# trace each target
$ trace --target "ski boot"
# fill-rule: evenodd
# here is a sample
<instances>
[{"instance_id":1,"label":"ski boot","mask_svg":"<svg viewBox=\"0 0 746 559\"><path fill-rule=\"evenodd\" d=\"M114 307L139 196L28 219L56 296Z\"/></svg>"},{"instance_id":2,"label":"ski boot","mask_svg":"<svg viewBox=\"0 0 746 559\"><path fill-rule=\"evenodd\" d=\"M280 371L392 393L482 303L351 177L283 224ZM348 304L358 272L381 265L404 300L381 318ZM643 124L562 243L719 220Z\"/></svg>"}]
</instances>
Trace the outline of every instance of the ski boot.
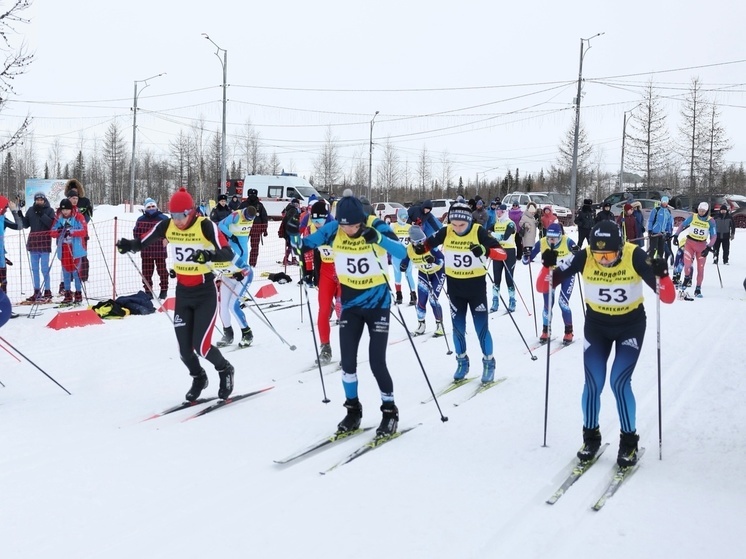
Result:
<instances>
[{"instance_id":1,"label":"ski boot","mask_svg":"<svg viewBox=\"0 0 746 559\"><path fill-rule=\"evenodd\" d=\"M682 284L684 289L692 286L692 277L690 276L685 276Z\"/></svg>"},{"instance_id":2,"label":"ski boot","mask_svg":"<svg viewBox=\"0 0 746 559\"><path fill-rule=\"evenodd\" d=\"M461 355L457 355L457 369L453 377L455 381L461 380L468 374L469 370L469 359L467 354L463 354Z\"/></svg>"},{"instance_id":3,"label":"ski boot","mask_svg":"<svg viewBox=\"0 0 746 559\"><path fill-rule=\"evenodd\" d=\"M82 292L79 291L75 291L74 296L74 302L75 304L82 303Z\"/></svg>"},{"instance_id":4,"label":"ski boot","mask_svg":"<svg viewBox=\"0 0 746 559\"><path fill-rule=\"evenodd\" d=\"M223 400L227 399L233 391L234 383L234 368L231 364L226 362L226 366L222 370L218 370L220 381L220 385L218 393L218 397Z\"/></svg>"},{"instance_id":5,"label":"ski boot","mask_svg":"<svg viewBox=\"0 0 746 559\"><path fill-rule=\"evenodd\" d=\"M600 431L598 427L591 429L583 427L583 445L577 453L577 457L582 461L588 461L594 458L600 448L602 439Z\"/></svg>"},{"instance_id":6,"label":"ski boot","mask_svg":"<svg viewBox=\"0 0 746 559\"><path fill-rule=\"evenodd\" d=\"M61 303L63 305L69 305L73 303L73 295L71 291L69 290L64 290L64 297Z\"/></svg>"},{"instance_id":7,"label":"ski boot","mask_svg":"<svg viewBox=\"0 0 746 559\"><path fill-rule=\"evenodd\" d=\"M515 288L510 288L509 286L508 291L509 297L508 308L508 312L514 312L516 307Z\"/></svg>"},{"instance_id":8,"label":"ski boot","mask_svg":"<svg viewBox=\"0 0 746 559\"><path fill-rule=\"evenodd\" d=\"M700 298L704 297L702 295L700 286L696 286L694 292L694 297L696 298Z\"/></svg>"},{"instance_id":9,"label":"ski boot","mask_svg":"<svg viewBox=\"0 0 746 559\"><path fill-rule=\"evenodd\" d=\"M185 399L190 402L192 402L198 399L202 391L207 387L209 383L208 378L203 368L198 375L193 377L191 388L189 390L186 394Z\"/></svg>"},{"instance_id":10,"label":"ski boot","mask_svg":"<svg viewBox=\"0 0 746 559\"><path fill-rule=\"evenodd\" d=\"M493 292L492 303L489 313L493 313L497 311L499 307L499 288L495 287L493 287Z\"/></svg>"},{"instance_id":11,"label":"ski boot","mask_svg":"<svg viewBox=\"0 0 746 559\"><path fill-rule=\"evenodd\" d=\"M53 296L51 290L47 289L45 290L44 290L42 298L38 301L41 303L51 303L52 301Z\"/></svg>"},{"instance_id":12,"label":"ski boot","mask_svg":"<svg viewBox=\"0 0 746 559\"><path fill-rule=\"evenodd\" d=\"M161 289L163 290L160 290L158 297L159 300L164 300L167 298L168 294L166 289Z\"/></svg>"},{"instance_id":13,"label":"ski boot","mask_svg":"<svg viewBox=\"0 0 746 559\"><path fill-rule=\"evenodd\" d=\"M424 334L426 329L426 324L425 320L418 320L418 325L415 331L414 330L414 335L416 336Z\"/></svg>"},{"instance_id":14,"label":"ski boot","mask_svg":"<svg viewBox=\"0 0 746 559\"><path fill-rule=\"evenodd\" d=\"M717 254L716 253L713 257L713 264L717 265L719 260L719 258Z\"/></svg>"},{"instance_id":15,"label":"ski boot","mask_svg":"<svg viewBox=\"0 0 746 559\"><path fill-rule=\"evenodd\" d=\"M542 327L542 332L540 336L539 341L541 344L546 344L549 340L548 325L547 327L546 325Z\"/></svg>"},{"instance_id":16,"label":"ski boot","mask_svg":"<svg viewBox=\"0 0 746 559\"><path fill-rule=\"evenodd\" d=\"M253 333L250 327L245 327L247 328L241 330L242 335L241 339L238 344L238 348L245 348L250 346L253 340Z\"/></svg>"},{"instance_id":17,"label":"ski boot","mask_svg":"<svg viewBox=\"0 0 746 559\"><path fill-rule=\"evenodd\" d=\"M332 352L331 347L329 343L324 343L326 344L321 344L320 349L318 362L323 365L330 363L332 358Z\"/></svg>"},{"instance_id":18,"label":"ski boot","mask_svg":"<svg viewBox=\"0 0 746 559\"><path fill-rule=\"evenodd\" d=\"M380 424L376 431L376 437L389 437L397 431L399 417L397 408L393 402L383 402L380 408L382 415L382 419Z\"/></svg>"},{"instance_id":19,"label":"ski boot","mask_svg":"<svg viewBox=\"0 0 746 559\"><path fill-rule=\"evenodd\" d=\"M401 305L403 301L402 291L396 291L396 295L395 304L397 305Z\"/></svg>"},{"instance_id":20,"label":"ski boot","mask_svg":"<svg viewBox=\"0 0 746 559\"><path fill-rule=\"evenodd\" d=\"M58 293L58 295L66 295L66 290L64 286L64 282L60 282Z\"/></svg>"},{"instance_id":21,"label":"ski boot","mask_svg":"<svg viewBox=\"0 0 746 559\"><path fill-rule=\"evenodd\" d=\"M337 426L337 434L352 432L360 428L360 426L362 415L362 406L360 403L358 398L350 399L349 398L345 400L344 406L347 410L347 414Z\"/></svg>"},{"instance_id":22,"label":"ski boot","mask_svg":"<svg viewBox=\"0 0 746 559\"><path fill-rule=\"evenodd\" d=\"M433 337L439 337L444 336L444 330L443 325L441 321L436 321L436 328Z\"/></svg>"},{"instance_id":23,"label":"ski boot","mask_svg":"<svg viewBox=\"0 0 746 559\"><path fill-rule=\"evenodd\" d=\"M481 380L482 384L486 384L490 383L494 381L494 377L496 364L495 358L491 356L486 356L482 358L483 366L483 371Z\"/></svg>"},{"instance_id":24,"label":"ski boot","mask_svg":"<svg viewBox=\"0 0 746 559\"><path fill-rule=\"evenodd\" d=\"M412 291L410 291L410 297L409 306L413 306L416 305L417 301L417 296L416 292Z\"/></svg>"},{"instance_id":25,"label":"ski boot","mask_svg":"<svg viewBox=\"0 0 746 559\"><path fill-rule=\"evenodd\" d=\"M638 446L639 436L634 432L629 433L621 432L620 435L620 443L617 460L617 464L621 467L627 467L635 465L637 463L638 455Z\"/></svg>"},{"instance_id":26,"label":"ski boot","mask_svg":"<svg viewBox=\"0 0 746 559\"><path fill-rule=\"evenodd\" d=\"M39 289L34 289L34 293L24 301L27 303L32 303L39 302L41 298L41 290Z\"/></svg>"},{"instance_id":27,"label":"ski boot","mask_svg":"<svg viewBox=\"0 0 746 559\"><path fill-rule=\"evenodd\" d=\"M573 341L573 326L571 325L565 325L565 330L562 342L564 346L565 345L570 345Z\"/></svg>"},{"instance_id":28,"label":"ski boot","mask_svg":"<svg viewBox=\"0 0 746 559\"><path fill-rule=\"evenodd\" d=\"M680 273L674 273L672 277L672 281L674 286L679 286L680 282Z\"/></svg>"},{"instance_id":29,"label":"ski boot","mask_svg":"<svg viewBox=\"0 0 746 559\"><path fill-rule=\"evenodd\" d=\"M222 339L217 342L216 345L219 348L226 347L232 344L234 338L233 331L232 327L224 327L223 335Z\"/></svg>"}]
</instances>

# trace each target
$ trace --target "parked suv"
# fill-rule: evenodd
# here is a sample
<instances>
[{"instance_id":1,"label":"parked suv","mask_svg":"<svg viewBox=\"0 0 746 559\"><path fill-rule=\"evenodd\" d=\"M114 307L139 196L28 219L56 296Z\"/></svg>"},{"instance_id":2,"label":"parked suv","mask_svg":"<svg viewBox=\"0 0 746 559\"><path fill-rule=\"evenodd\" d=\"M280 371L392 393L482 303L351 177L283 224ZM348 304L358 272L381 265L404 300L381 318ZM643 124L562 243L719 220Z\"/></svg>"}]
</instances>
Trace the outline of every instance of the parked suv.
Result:
<instances>
[{"instance_id":1,"label":"parked suv","mask_svg":"<svg viewBox=\"0 0 746 559\"><path fill-rule=\"evenodd\" d=\"M573 225L572 211L564 206L553 204L551 199L547 195L542 193L522 192L513 192L505 196L502 201L509 209L512 205L516 201L524 212L529 202L533 202L537 207L539 212L546 206L551 206L554 214L557 215L558 219L562 225L567 226Z\"/></svg>"},{"instance_id":2,"label":"parked suv","mask_svg":"<svg viewBox=\"0 0 746 559\"><path fill-rule=\"evenodd\" d=\"M399 209L405 209L403 205L399 203L393 202L381 202L373 204L374 210L378 218L384 220L389 219L389 222L393 222L396 221L396 214Z\"/></svg>"},{"instance_id":3,"label":"parked suv","mask_svg":"<svg viewBox=\"0 0 746 559\"><path fill-rule=\"evenodd\" d=\"M623 191L618 191L613 193L606 197L603 201L593 205L594 209L601 209L606 204L614 205L627 199L629 194L635 199L649 199L660 200L663 196L668 194L661 190L649 190L637 188L638 189L627 189Z\"/></svg>"}]
</instances>

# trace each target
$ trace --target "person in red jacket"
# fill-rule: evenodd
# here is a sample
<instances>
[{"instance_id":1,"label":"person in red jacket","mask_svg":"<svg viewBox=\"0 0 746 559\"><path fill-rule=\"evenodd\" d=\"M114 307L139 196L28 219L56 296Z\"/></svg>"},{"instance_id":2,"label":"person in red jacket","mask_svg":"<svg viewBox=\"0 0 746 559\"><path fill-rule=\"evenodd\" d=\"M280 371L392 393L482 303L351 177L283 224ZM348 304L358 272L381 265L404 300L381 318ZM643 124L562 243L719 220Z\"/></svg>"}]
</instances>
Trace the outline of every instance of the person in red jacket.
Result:
<instances>
[{"instance_id":1,"label":"person in red jacket","mask_svg":"<svg viewBox=\"0 0 746 559\"><path fill-rule=\"evenodd\" d=\"M537 291L548 292L548 275L551 269L553 286L579 273L585 284L586 318L584 328L584 346L583 359L585 374L585 384L582 397L583 423L583 445L576 455L582 461L592 460L600 449L601 435L599 424L600 398L607 376L607 363L613 347L616 351L609 375L609 382L616 400L621 430L617 462L620 467L629 467L637 462L639 437L636 431L636 406L631 384L631 379L642 348L646 327L646 315L643 303L643 282L659 294L662 303L673 303L677 294L669 276L666 259L649 259L643 248L624 241L617 225L609 221L601 221L591 230L589 247L565 258L557 266L557 251L546 249L542 255L543 268L537 279Z\"/></svg>"}]
</instances>

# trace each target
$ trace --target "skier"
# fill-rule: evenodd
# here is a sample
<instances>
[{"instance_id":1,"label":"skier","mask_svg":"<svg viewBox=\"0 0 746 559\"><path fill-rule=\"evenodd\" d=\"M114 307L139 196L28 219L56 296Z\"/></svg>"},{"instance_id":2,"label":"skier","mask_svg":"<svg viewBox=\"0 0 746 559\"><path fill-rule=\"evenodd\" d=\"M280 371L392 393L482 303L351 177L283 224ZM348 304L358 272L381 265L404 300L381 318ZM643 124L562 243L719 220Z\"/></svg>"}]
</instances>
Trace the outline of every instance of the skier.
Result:
<instances>
[{"instance_id":1,"label":"skier","mask_svg":"<svg viewBox=\"0 0 746 559\"><path fill-rule=\"evenodd\" d=\"M698 298L702 298L701 287L704 277L704 269L706 261L706 257L709 253L717 238L717 232L715 220L708 215L710 205L706 202L701 202L698 207L697 212L686 218L679 226L674 234L673 239L674 244L678 246L678 235L684 230L688 228L687 238L684 248L684 278L679 289L684 290L692 285L693 262L696 258L697 265L697 279L694 296Z\"/></svg>"},{"instance_id":2,"label":"skier","mask_svg":"<svg viewBox=\"0 0 746 559\"><path fill-rule=\"evenodd\" d=\"M87 231L87 226L84 216L75 209L70 199L66 198L60 202L59 213L50 230L50 237L58 239L57 256L62 266L63 274L64 297L62 304L68 305L82 302L82 270L83 258L87 253L85 246L85 240L88 236ZM74 298L71 290L71 282L74 282L75 288Z\"/></svg>"},{"instance_id":3,"label":"skier","mask_svg":"<svg viewBox=\"0 0 746 559\"><path fill-rule=\"evenodd\" d=\"M396 302L397 305L402 304L403 298L401 288L401 282L402 272L406 277L410 292L410 297L409 306L415 305L417 301L413 273L413 268L410 264L405 268L401 266L402 260L392 257L391 262L394 272L394 279ZM409 229L411 225L407 223L408 217L407 209L401 208L397 210L396 221L391 227L394 233L402 244L406 247L409 242Z\"/></svg>"},{"instance_id":4,"label":"skier","mask_svg":"<svg viewBox=\"0 0 746 559\"><path fill-rule=\"evenodd\" d=\"M241 305L241 301L253 281L253 269L248 265L249 255L249 239L254 220L258 211L252 206L248 206L241 210L235 211L219 222L218 228L229 240L231 248L236 256L233 261L219 264L213 263L213 270L222 272L219 294L219 312L223 328L223 338L216 343L217 347L225 347L233 343L233 330L231 324L231 310L236 317L241 328L241 338L238 343L238 348L245 348L250 346L253 340L253 334Z\"/></svg>"},{"instance_id":5,"label":"skier","mask_svg":"<svg viewBox=\"0 0 746 559\"><path fill-rule=\"evenodd\" d=\"M320 346L319 351L319 360L322 365L330 363L332 358L330 316L333 308L336 315L338 324L341 317L341 287L336 272L334 261L334 253L330 244L317 246L313 251L306 252L303 259L304 272L303 279L309 286L316 285L318 289L318 299L319 307L317 319ZM306 223L300 221L300 229L304 236L311 235L328 223L335 220L328 211L328 206L322 199L313 204Z\"/></svg>"},{"instance_id":6,"label":"skier","mask_svg":"<svg viewBox=\"0 0 746 559\"><path fill-rule=\"evenodd\" d=\"M445 270L453 327L453 336L457 359L457 367L453 380L461 380L468 374L470 364L466 344L466 317L467 307L471 310L474 326L483 355L482 361L483 367L481 382L486 384L494 381L495 365L492 337L489 331L488 313L485 277L487 273L483 259L484 255L494 260L506 260L506 253L500 247L500 243L478 224L473 224L472 211L467 204L456 203L451 206L448 215L449 224L427 238L426 243L413 247L416 254L423 255L442 245L445 261Z\"/></svg>"},{"instance_id":7,"label":"skier","mask_svg":"<svg viewBox=\"0 0 746 559\"><path fill-rule=\"evenodd\" d=\"M492 232L493 236L497 239L507 256L505 261L493 260L493 281L494 279L491 313L497 311L499 306L499 298L502 276L504 271L509 297L507 312L514 312L516 304L515 294L514 275L516 260L516 227L514 221L510 218L505 204L501 204L496 211L496 220Z\"/></svg>"},{"instance_id":8,"label":"skier","mask_svg":"<svg viewBox=\"0 0 746 559\"><path fill-rule=\"evenodd\" d=\"M546 249L542 255L544 267L537 281L537 289L548 291L547 276L552 268L552 285L565 281L576 274L581 274L585 284L586 318L584 329L585 347L583 358L585 374L585 383L582 398L583 422L583 444L577 455L581 461L592 460L601 446L601 435L599 427L600 397L606 379L608 358L614 345L615 357L610 370L609 381L616 400L621 429L617 463L621 468L636 464L639 437L636 431L636 407L631 385L631 378L641 351L646 328L646 316L643 304L642 281L656 291L656 278L660 278L660 301L671 304L675 298L675 289L668 275L666 260L661 258L649 260L643 249L631 243L623 243L619 228L613 222L603 221L592 228L589 247L558 262L556 250Z\"/></svg>"},{"instance_id":9,"label":"skier","mask_svg":"<svg viewBox=\"0 0 746 559\"><path fill-rule=\"evenodd\" d=\"M342 378L346 399L347 416L338 424L338 434L352 432L359 428L362 416L362 406L358 397L357 352L364 326L368 326L370 367L380 389L382 420L376 432L377 437L389 437L397 431L399 416L394 400L393 383L386 362L391 294L388 281L386 252L402 260L406 255L406 250L385 222L365 212L362 202L347 188L336 206L335 221L328 223L311 235L301 240L298 234L298 224L290 219L286 224L286 231L295 247L302 252L327 245L332 247L337 276L341 284L342 308L339 333L343 374Z\"/></svg>"},{"instance_id":10,"label":"skier","mask_svg":"<svg viewBox=\"0 0 746 559\"><path fill-rule=\"evenodd\" d=\"M444 336L442 307L438 301L439 296L444 284L444 256L440 250L430 251L426 249L422 254L418 254L416 248L423 247L427 237L418 225L412 225L409 230L409 242L407 246L407 256L402 262L402 268L410 263L418 269L418 288L416 312L418 321L418 326L414 333L416 335L424 335L426 328L426 305L429 299L436 322L436 329L433 337Z\"/></svg>"},{"instance_id":11,"label":"skier","mask_svg":"<svg viewBox=\"0 0 746 559\"><path fill-rule=\"evenodd\" d=\"M549 226L546 236L539 239L532 248L525 246L522 263L527 266L538 254L542 254L549 249L557 252L558 258L563 258L579 250L574 241L567 236L562 234L561 227L557 222ZM555 300L559 297L559 304L565 328L563 339L563 344L568 345L573 342L573 331L572 312L570 308L569 300L573 291L575 280L574 276L570 276L563 281L560 287L559 296L552 295L552 306ZM543 293L544 304L542 316L543 327L539 342L546 343L549 339L549 298L548 293ZM554 282L553 287L559 285Z\"/></svg>"},{"instance_id":12,"label":"skier","mask_svg":"<svg viewBox=\"0 0 746 559\"><path fill-rule=\"evenodd\" d=\"M169 200L170 218L159 222L143 239L121 239L116 243L120 253L138 252L153 242L161 242L165 237L172 246L177 283L175 295L174 329L179 347L180 356L192 377L192 384L185 397L187 401L196 401L208 384L208 376L200 364L198 354L210 362L219 373L220 381L218 396L222 399L228 398L233 390L234 368L210 342L217 311L217 292L214 275L208 263L232 261L234 255L225 237L217 228L217 224L202 216L198 216L191 196L183 186Z\"/></svg>"}]
</instances>

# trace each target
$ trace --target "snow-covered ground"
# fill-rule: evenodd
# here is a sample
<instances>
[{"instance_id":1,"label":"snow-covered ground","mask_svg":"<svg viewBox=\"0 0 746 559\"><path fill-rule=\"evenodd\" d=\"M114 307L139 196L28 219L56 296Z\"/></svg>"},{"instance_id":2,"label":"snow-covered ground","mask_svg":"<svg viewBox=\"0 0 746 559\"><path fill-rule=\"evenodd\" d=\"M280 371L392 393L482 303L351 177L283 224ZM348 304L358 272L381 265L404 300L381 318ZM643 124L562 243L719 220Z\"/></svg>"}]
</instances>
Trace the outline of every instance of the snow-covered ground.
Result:
<instances>
[{"instance_id":1,"label":"snow-covered ground","mask_svg":"<svg viewBox=\"0 0 746 559\"><path fill-rule=\"evenodd\" d=\"M702 299L661 306L662 461L659 456L655 295L646 287L647 337L633 381L638 410L638 430L647 452L639 469L599 513L590 509L612 472L620 429L611 391L604 390L600 428L611 449L554 507L545 503L565 474L581 442L582 341L550 356L547 446L543 446L546 350L532 362L508 315L490 317L502 384L456 408L464 393L457 391L439 400L448 422L442 423L435 403L420 404L430 392L402 327L392 320L387 360L394 379L402 428L421 423L419 428L324 477L319 474L364 442L361 436L284 468L272 462L332 431L345 412L339 371L323 377L331 403L324 405L318 370L305 372L315 357L306 307L266 313L277 329L298 350L292 351L249 312L255 336L253 347L225 354L236 367L236 393L273 385L274 390L186 423L190 410L144 422L140 420L181 401L191 381L178 356L172 324L162 313L58 331L45 327L58 310L10 321L0 335L72 392L70 397L28 363L0 350L0 517L0 555L4 558L202 558L206 557L401 558L475 558L678 557L744 557L741 537L746 481L740 469L746 464L746 383L740 354L745 313L746 237L738 231L729 266L721 266L722 290L715 267L708 261ZM447 384L456 366L444 340L426 336L414 343L433 387ZM378 392L362 348L359 375L365 425L376 426L380 419ZM534 319L520 302L514 319L529 342L535 340ZM516 275L521 295L531 310L528 268L519 264ZM572 299L576 335L582 336L583 315L577 287ZM298 285L276 285L280 298L300 302ZM470 326L469 353L473 364L479 362L479 348ZM208 396L217 393L218 375L209 366ZM416 325L413 307L400 309L410 328ZM333 349L338 359L337 331L333 328Z\"/></svg>"}]
</instances>

